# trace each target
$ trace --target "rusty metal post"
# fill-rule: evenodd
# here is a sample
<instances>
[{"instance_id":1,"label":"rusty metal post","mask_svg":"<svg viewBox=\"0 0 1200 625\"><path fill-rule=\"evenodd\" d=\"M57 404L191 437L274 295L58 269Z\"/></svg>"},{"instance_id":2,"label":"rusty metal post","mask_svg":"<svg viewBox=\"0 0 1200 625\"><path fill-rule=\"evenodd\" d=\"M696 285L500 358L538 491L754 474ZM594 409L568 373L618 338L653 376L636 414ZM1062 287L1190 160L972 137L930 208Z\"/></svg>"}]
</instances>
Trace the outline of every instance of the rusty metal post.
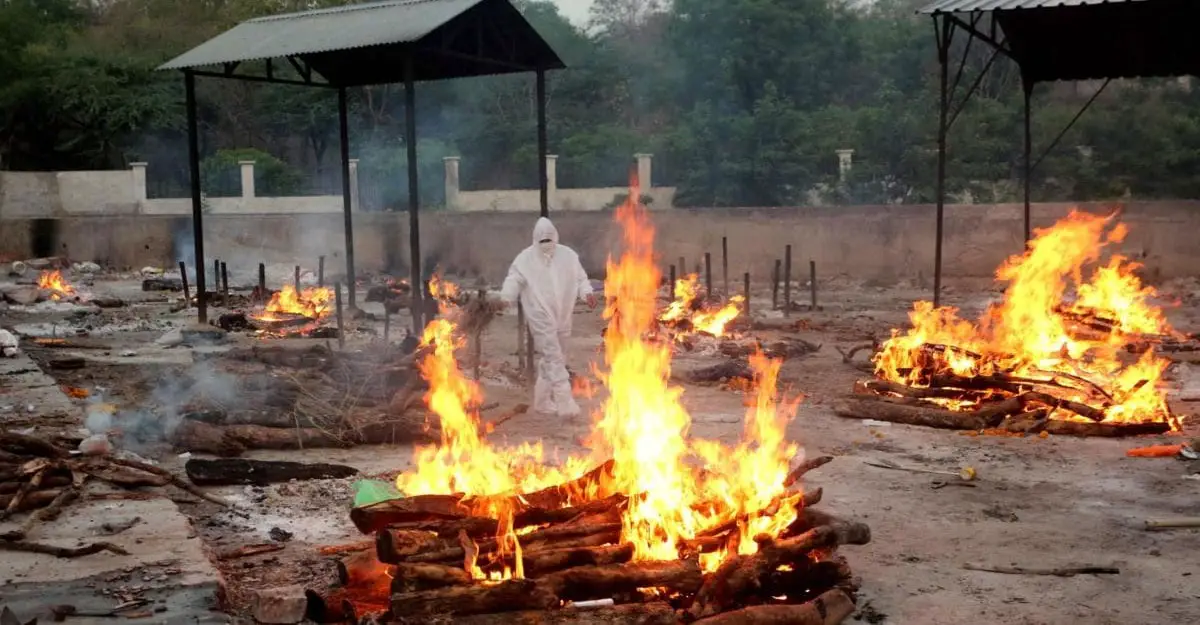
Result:
<instances>
[{"instance_id":1,"label":"rusty metal post","mask_svg":"<svg viewBox=\"0 0 1200 625\"><path fill-rule=\"evenodd\" d=\"M185 261L179 261L179 267L181 272L182 284L185 301L185 309L190 308L191 302L191 297L189 287L187 272L187 267Z\"/></svg>"},{"instance_id":2,"label":"rusty metal post","mask_svg":"<svg viewBox=\"0 0 1200 625\"><path fill-rule=\"evenodd\" d=\"M220 264L220 268L221 288L224 306L229 307L229 291L227 271L227 265L223 260Z\"/></svg>"},{"instance_id":3,"label":"rusty metal post","mask_svg":"<svg viewBox=\"0 0 1200 625\"><path fill-rule=\"evenodd\" d=\"M746 318L750 318L751 310L750 283L750 272L744 272L743 279L744 314Z\"/></svg>"},{"instance_id":4,"label":"rusty metal post","mask_svg":"<svg viewBox=\"0 0 1200 625\"><path fill-rule=\"evenodd\" d=\"M340 282L335 282L334 289L336 316L338 336L338 342L339 350L344 348L344 340L343 305L340 286Z\"/></svg>"},{"instance_id":5,"label":"rusty metal post","mask_svg":"<svg viewBox=\"0 0 1200 625\"><path fill-rule=\"evenodd\" d=\"M776 258L772 275L772 310L777 310L779 307L778 299L781 274L781 260Z\"/></svg>"},{"instance_id":6,"label":"rusty metal post","mask_svg":"<svg viewBox=\"0 0 1200 625\"><path fill-rule=\"evenodd\" d=\"M784 283L783 287L784 293L784 317L790 316L791 312L791 280L792 258L792 247L789 243L785 248L784 273Z\"/></svg>"},{"instance_id":7,"label":"rusty metal post","mask_svg":"<svg viewBox=\"0 0 1200 625\"><path fill-rule=\"evenodd\" d=\"M669 265L669 289L670 297L673 302L676 297L676 265Z\"/></svg>"},{"instance_id":8,"label":"rusty metal post","mask_svg":"<svg viewBox=\"0 0 1200 625\"><path fill-rule=\"evenodd\" d=\"M727 237L722 236L722 267L723 289L723 294L727 299L730 295L728 265L728 244Z\"/></svg>"},{"instance_id":9,"label":"rusty metal post","mask_svg":"<svg viewBox=\"0 0 1200 625\"><path fill-rule=\"evenodd\" d=\"M294 265L294 288L297 294L299 294L301 289L300 284L300 277L301 267L298 265Z\"/></svg>"},{"instance_id":10,"label":"rusty metal post","mask_svg":"<svg viewBox=\"0 0 1200 625\"><path fill-rule=\"evenodd\" d=\"M220 269L221 261L218 259L214 259L213 264L214 273L213 276L213 292L219 292L221 283L220 280Z\"/></svg>"},{"instance_id":11,"label":"rusty metal post","mask_svg":"<svg viewBox=\"0 0 1200 625\"><path fill-rule=\"evenodd\" d=\"M810 288L811 300L810 309L815 311L818 307L817 292L817 280L815 260L810 260Z\"/></svg>"},{"instance_id":12,"label":"rusty metal post","mask_svg":"<svg viewBox=\"0 0 1200 625\"><path fill-rule=\"evenodd\" d=\"M319 256L318 269L318 286L323 288L324 284L324 279L325 257L324 255Z\"/></svg>"},{"instance_id":13,"label":"rusty metal post","mask_svg":"<svg viewBox=\"0 0 1200 625\"><path fill-rule=\"evenodd\" d=\"M259 289L258 298L264 303L268 302L267 292L265 270L265 264L260 262L258 265L258 281Z\"/></svg>"},{"instance_id":14,"label":"rusty metal post","mask_svg":"<svg viewBox=\"0 0 1200 625\"><path fill-rule=\"evenodd\" d=\"M710 300L715 299L713 292L712 285L711 254L705 251L704 258L705 284L706 284L706 298Z\"/></svg>"},{"instance_id":15,"label":"rusty metal post","mask_svg":"<svg viewBox=\"0 0 1200 625\"><path fill-rule=\"evenodd\" d=\"M679 256L679 267L680 277L685 277L689 275L688 268L686 264L686 260L684 256Z\"/></svg>"}]
</instances>

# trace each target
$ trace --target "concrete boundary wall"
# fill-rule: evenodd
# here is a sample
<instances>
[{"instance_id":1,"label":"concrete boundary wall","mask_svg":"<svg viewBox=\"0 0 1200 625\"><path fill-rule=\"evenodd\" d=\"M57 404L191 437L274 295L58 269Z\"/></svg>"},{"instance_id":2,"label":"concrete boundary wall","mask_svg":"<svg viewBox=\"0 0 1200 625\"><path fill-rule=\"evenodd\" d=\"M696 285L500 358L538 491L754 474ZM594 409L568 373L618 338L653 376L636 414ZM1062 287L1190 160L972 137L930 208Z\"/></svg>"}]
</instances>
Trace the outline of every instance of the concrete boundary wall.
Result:
<instances>
[{"instance_id":1,"label":"concrete boundary wall","mask_svg":"<svg viewBox=\"0 0 1200 625\"><path fill-rule=\"evenodd\" d=\"M821 277L841 276L885 282L932 277L935 215L933 206L865 206L813 208L668 210L653 212L663 266L682 256L695 266L708 250L719 264L721 236L729 237L731 276L750 270L755 281L766 281L786 244L792 244L796 276L806 275L808 260L816 260ZM277 215L210 214L205 220L207 257L224 259L231 269L252 272L259 262L315 265L318 255L326 254L328 271L338 271L343 261L342 216L332 213ZM77 260L91 260L117 266L170 265L185 253L191 234L187 217L128 215L124 216L69 216L56 219L55 251ZM450 272L501 280L515 253L530 243L535 214L494 212L465 213L435 212L422 215L422 245L427 263L437 263ZM1195 245L1195 233L1200 231L1200 202L1150 202L1126 204L1121 218L1130 228L1129 236L1116 250L1144 263L1151 274L1165 278L1200 274L1200 247ZM971 205L946 207L944 266L949 277L990 276L1006 257L1022 250L1020 205ZM408 253L407 215L400 213L360 213L355 216L356 255L360 268L405 270ZM552 213L564 243L578 249L589 271L599 276L609 252L619 249L620 233L608 212ZM0 220L0 258L17 259L30 257L35 220ZM1041 204L1034 207L1035 227L1047 226L1071 210L1069 204ZM1109 212L1112 205L1081 207L1094 212Z\"/></svg>"}]
</instances>

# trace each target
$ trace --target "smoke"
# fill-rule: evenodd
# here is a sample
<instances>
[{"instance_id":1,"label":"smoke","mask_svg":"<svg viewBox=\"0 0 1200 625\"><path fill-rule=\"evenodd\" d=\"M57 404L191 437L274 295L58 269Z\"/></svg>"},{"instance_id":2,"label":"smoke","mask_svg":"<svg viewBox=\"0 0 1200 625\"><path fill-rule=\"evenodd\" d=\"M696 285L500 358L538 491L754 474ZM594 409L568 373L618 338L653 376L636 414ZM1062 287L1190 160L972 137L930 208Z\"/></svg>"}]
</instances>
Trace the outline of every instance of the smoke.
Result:
<instances>
[{"instance_id":1,"label":"smoke","mask_svg":"<svg viewBox=\"0 0 1200 625\"><path fill-rule=\"evenodd\" d=\"M197 405L212 406L231 406L237 402L241 393L238 376L218 370L208 361L200 361L183 370L175 369L164 371L155 382L148 396L140 406L120 409L113 404L105 402L102 394L94 395L87 405L85 428L93 434L119 434L121 441L120 446L136 453L147 445L168 440L185 415Z\"/></svg>"}]
</instances>

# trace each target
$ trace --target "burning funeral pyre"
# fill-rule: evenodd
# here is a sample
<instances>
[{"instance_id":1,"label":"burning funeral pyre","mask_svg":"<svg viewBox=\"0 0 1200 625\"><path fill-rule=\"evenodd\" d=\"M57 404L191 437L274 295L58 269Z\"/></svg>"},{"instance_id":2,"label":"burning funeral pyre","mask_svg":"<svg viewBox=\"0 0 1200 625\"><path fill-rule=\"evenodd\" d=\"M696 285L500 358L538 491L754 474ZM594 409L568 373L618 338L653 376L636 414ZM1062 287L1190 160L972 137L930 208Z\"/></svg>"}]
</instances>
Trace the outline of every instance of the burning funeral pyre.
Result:
<instances>
[{"instance_id":1,"label":"burning funeral pyre","mask_svg":"<svg viewBox=\"0 0 1200 625\"><path fill-rule=\"evenodd\" d=\"M293 285L284 285L282 289L273 293L261 312L249 316L248 321L263 336L309 336L333 313L334 293L330 287L308 287L298 290Z\"/></svg>"},{"instance_id":2,"label":"burning funeral pyre","mask_svg":"<svg viewBox=\"0 0 1200 625\"><path fill-rule=\"evenodd\" d=\"M540 444L506 448L491 446L484 437L477 412L481 389L461 372L454 355L458 343L452 323L444 318L431 321L421 341L428 353L419 367L430 386L425 400L440 420L441 444L417 448L413 470L399 475L395 484L405 497L354 508L350 517L361 532L375 534L376 550L347 558L341 565L344 586L326 595L310 594L311 617L329 621L384 611L396 622L427 622L435 616L459 623L564 622L653 623L743 623L748 622L839 623L854 610L855 587L848 565L836 552L837 545L868 543L870 530L861 523L842 521L812 509L821 497L821 489L801 490L800 477L830 460L820 457L789 466L800 449L783 435L798 402L776 402L779 362L760 355L753 356L756 402L747 412L743 440L735 446L689 438L690 417L680 402L681 389L670 385L670 343L647 340L655 324L658 275L653 256L653 229L643 207L628 203L616 211L625 233L623 256L607 265L605 369L599 376L609 392L588 439L591 457L573 457L558 465L545 462Z\"/></svg>"},{"instance_id":3,"label":"burning funeral pyre","mask_svg":"<svg viewBox=\"0 0 1200 625\"><path fill-rule=\"evenodd\" d=\"M1135 273L1139 265L1117 254L1098 266L1105 247L1122 241L1127 229L1113 218L1074 211L1052 227L1037 231L1026 252L1009 258L998 270L997 279L1008 284L1002 301L991 305L976 324L959 318L956 309L918 302L910 314L912 327L904 332L895 331L874 356L875 379L857 382L854 395L836 410L839 415L966 430L1110 436L1161 433L1180 429L1180 419L1169 412L1162 376L1170 362L1158 354L1159 348L1185 340L1169 326L1160 309L1151 302L1156 290L1143 284Z\"/></svg>"},{"instance_id":4,"label":"burning funeral pyre","mask_svg":"<svg viewBox=\"0 0 1200 625\"><path fill-rule=\"evenodd\" d=\"M677 280L674 286L674 299L658 316L658 322L679 342L686 341L690 335L702 335L720 338L727 336L727 326L741 314L744 302L743 296L732 296L725 305L716 306L712 304L706 294L702 295L697 275L692 274Z\"/></svg>"}]
</instances>

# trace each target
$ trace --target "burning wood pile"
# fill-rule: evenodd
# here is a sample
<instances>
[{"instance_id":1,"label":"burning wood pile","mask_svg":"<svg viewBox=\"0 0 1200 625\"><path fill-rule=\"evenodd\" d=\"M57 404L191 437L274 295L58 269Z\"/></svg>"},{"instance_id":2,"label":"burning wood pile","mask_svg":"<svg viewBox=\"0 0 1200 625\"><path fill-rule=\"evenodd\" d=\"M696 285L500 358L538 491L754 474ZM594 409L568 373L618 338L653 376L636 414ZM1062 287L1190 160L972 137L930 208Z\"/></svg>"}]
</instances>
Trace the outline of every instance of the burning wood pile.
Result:
<instances>
[{"instance_id":1,"label":"burning wood pile","mask_svg":"<svg viewBox=\"0 0 1200 625\"><path fill-rule=\"evenodd\" d=\"M743 296L733 296L723 305L715 304L707 293L702 294L697 274L691 274L676 280L673 299L658 315L658 330L664 332L687 349L693 349L697 337L721 338L729 336L728 325L742 313L744 302Z\"/></svg>"},{"instance_id":2,"label":"burning wood pile","mask_svg":"<svg viewBox=\"0 0 1200 625\"><path fill-rule=\"evenodd\" d=\"M886 340L873 357L875 379L856 382L854 394L835 410L843 417L867 418L941 428L1038 435L1117 436L1161 433L1180 429L1182 419L1170 413L1162 378L1170 363L1156 352L1187 344L1187 339L1170 328L1159 308L1152 303L1155 289L1142 284L1134 271L1140 266L1117 254L1093 270L1085 281L1085 269L1099 262L1104 247L1122 241L1127 229L1108 218L1074 211L1051 228L1039 230L1024 254L1011 257L996 273L999 280L1008 283L1003 300L990 306L976 325L958 317L956 308L934 308L929 302L918 302L910 314L913 327Z\"/></svg>"},{"instance_id":3,"label":"burning wood pile","mask_svg":"<svg viewBox=\"0 0 1200 625\"><path fill-rule=\"evenodd\" d=\"M6 290L2 298L14 304L23 305L32 305L41 302L68 302L77 303L85 300L84 295L78 291L66 278L59 269L41 271L35 284Z\"/></svg>"},{"instance_id":4,"label":"burning wood pile","mask_svg":"<svg viewBox=\"0 0 1200 625\"><path fill-rule=\"evenodd\" d=\"M337 328L326 327L325 322L333 312L335 295L332 288L324 287L305 287L299 290L292 285L284 285L282 289L273 293L261 311L245 316L249 327L255 329L261 337L284 337L337 338Z\"/></svg>"},{"instance_id":5,"label":"burning wood pile","mask_svg":"<svg viewBox=\"0 0 1200 625\"><path fill-rule=\"evenodd\" d=\"M481 388L459 371L450 321L435 319L425 331L426 355L419 366L430 387L424 399L441 420L440 444L416 448L413 470L398 475L395 484L404 497L352 508L351 519L361 532L373 535L374 547L341 560L341 587L309 594L310 617L317 621L383 619L401 623L453 622L458 623L791 623L833 625L853 613L856 585L846 561L836 552L839 545L868 543L871 534L865 525L838 519L813 509L823 491L800 489L801 476L831 460L823 457L789 465L800 449L784 437L797 402L777 402L779 362L759 354L749 358L755 373L755 403L746 413L744 439L734 446L687 437L691 419L679 401L681 389L669 385L671 346L648 338L656 322L654 295L659 281L652 254L653 231L643 207L626 203L616 213L625 230L626 253L608 266L604 384L608 393L587 442L591 453L556 464L545 463L540 443L505 448L488 445L475 406L481 402Z\"/></svg>"}]
</instances>

